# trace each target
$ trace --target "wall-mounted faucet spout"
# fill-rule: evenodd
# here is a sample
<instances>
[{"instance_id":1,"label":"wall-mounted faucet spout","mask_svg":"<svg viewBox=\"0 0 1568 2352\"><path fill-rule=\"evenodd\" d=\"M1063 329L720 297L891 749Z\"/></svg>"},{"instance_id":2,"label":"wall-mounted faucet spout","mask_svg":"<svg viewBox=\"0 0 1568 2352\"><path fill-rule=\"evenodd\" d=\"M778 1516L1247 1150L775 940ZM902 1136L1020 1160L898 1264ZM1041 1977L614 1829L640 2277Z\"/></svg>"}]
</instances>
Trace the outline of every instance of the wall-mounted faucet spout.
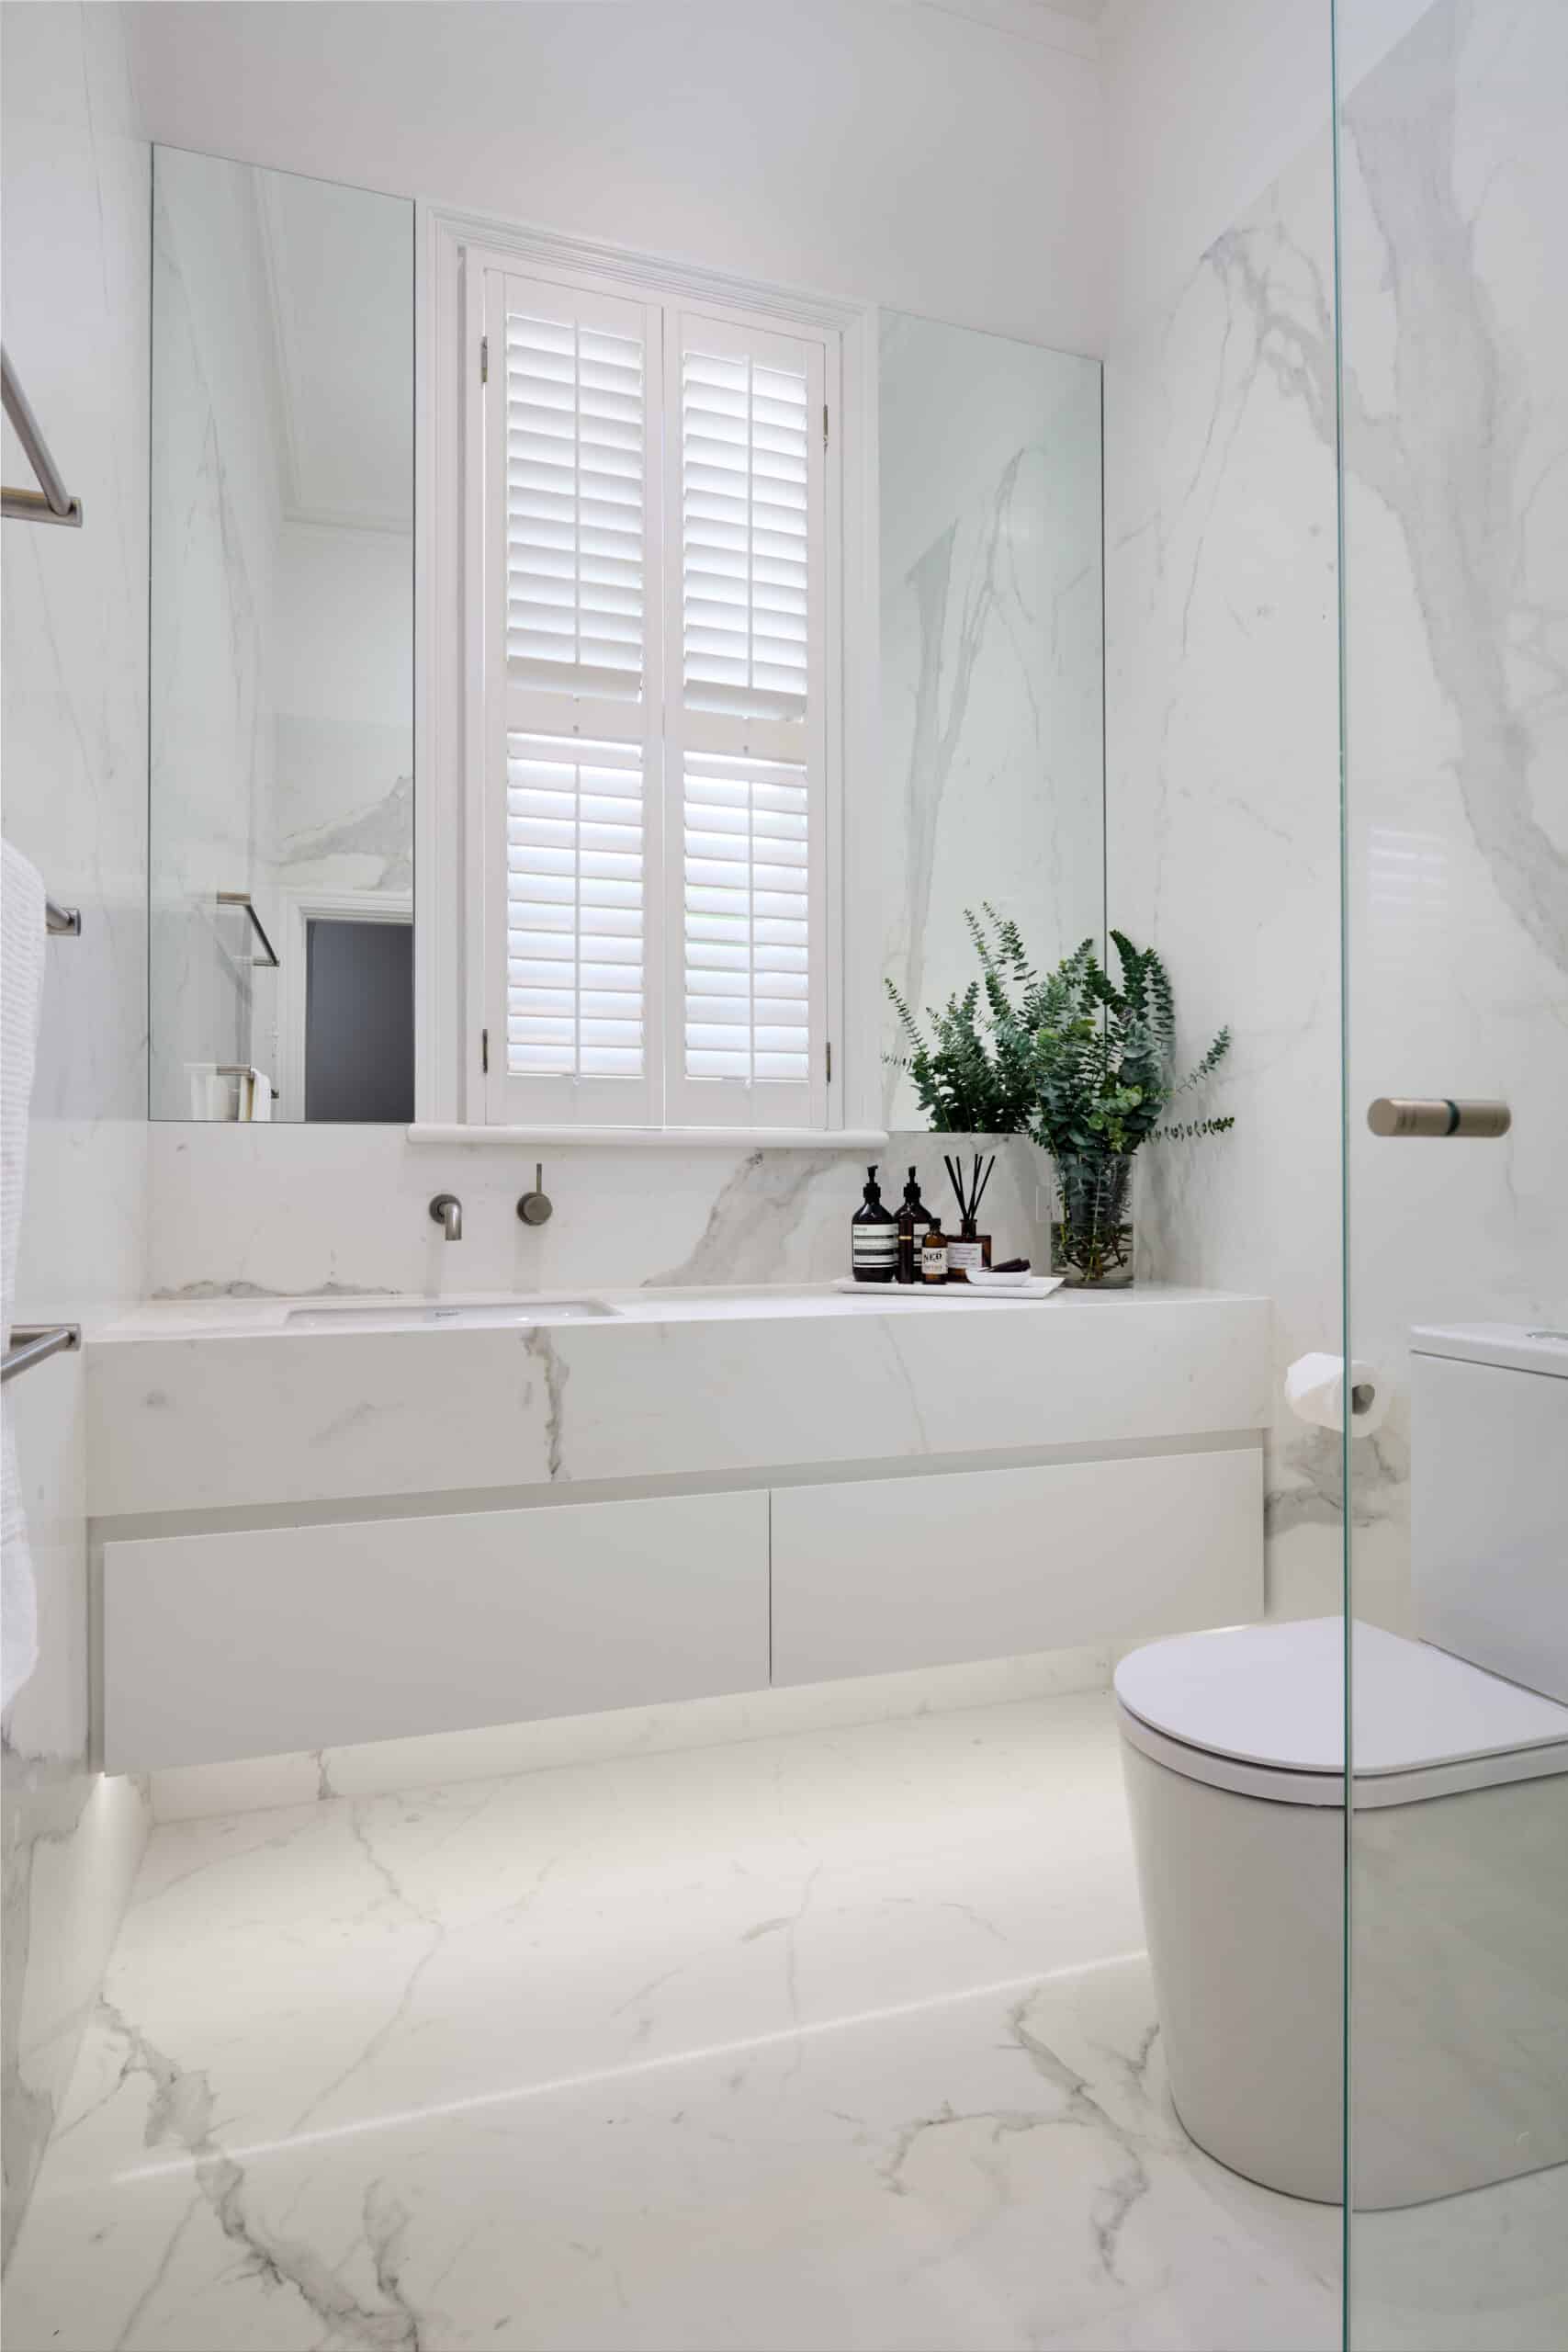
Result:
<instances>
[{"instance_id":1,"label":"wall-mounted faucet spout","mask_svg":"<svg viewBox=\"0 0 1568 2352\"><path fill-rule=\"evenodd\" d=\"M429 1204L429 1215L433 1220L442 1225L445 1238L448 1242L460 1241L462 1238L462 1210L459 1199L448 1192L434 1196Z\"/></svg>"}]
</instances>

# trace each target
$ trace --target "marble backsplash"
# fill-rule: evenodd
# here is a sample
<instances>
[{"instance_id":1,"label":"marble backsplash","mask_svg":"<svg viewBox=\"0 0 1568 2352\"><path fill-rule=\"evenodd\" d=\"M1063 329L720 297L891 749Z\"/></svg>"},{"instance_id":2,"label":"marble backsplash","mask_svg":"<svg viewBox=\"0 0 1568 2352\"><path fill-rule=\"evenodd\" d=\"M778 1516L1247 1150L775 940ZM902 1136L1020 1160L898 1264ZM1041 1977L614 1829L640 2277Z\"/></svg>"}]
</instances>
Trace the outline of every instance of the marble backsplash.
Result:
<instances>
[{"instance_id":1,"label":"marble backsplash","mask_svg":"<svg viewBox=\"0 0 1568 2352\"><path fill-rule=\"evenodd\" d=\"M435 1294L597 1285L666 1285L822 1282L849 1271L849 1220L860 1204L867 1156L839 1148L570 1148L544 1161L544 1181L556 1212L543 1227L525 1227L514 1212L518 1196L533 1185L536 1154L520 1144L421 1145L391 1127L186 1125L151 1129L154 1208L150 1240L150 1293L159 1298L392 1291ZM1049 1240L1042 1220L1048 1161L1027 1138L987 1139L896 1133L877 1156L885 1204L897 1210L908 1164L917 1165L927 1205L946 1216L953 1207L943 1152L998 1149L998 1163L981 1214L998 1258L1022 1253L1044 1266ZM427 1214L430 1197L449 1189L463 1201L464 1239L449 1245Z\"/></svg>"}]
</instances>

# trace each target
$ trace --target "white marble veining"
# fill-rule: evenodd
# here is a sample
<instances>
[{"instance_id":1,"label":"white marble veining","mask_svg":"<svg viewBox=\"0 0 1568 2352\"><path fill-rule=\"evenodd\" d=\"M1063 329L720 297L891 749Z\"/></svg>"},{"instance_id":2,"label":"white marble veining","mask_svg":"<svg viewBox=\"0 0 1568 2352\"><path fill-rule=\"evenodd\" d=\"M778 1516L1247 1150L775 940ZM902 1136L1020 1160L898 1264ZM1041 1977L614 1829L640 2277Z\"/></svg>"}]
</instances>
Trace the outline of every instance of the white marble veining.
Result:
<instances>
[{"instance_id":1,"label":"white marble veining","mask_svg":"<svg viewBox=\"0 0 1568 2352\"><path fill-rule=\"evenodd\" d=\"M155 1208L149 1238L152 1296L168 1300L388 1292L440 1295L602 1285L705 1286L829 1281L849 1271L851 1216L860 1204L865 1165L846 1150L581 1147L543 1160L555 1214L544 1227L525 1227L515 1211L541 1154L528 1145L411 1143L400 1128L359 1127L350 1154L336 1128L158 1125L150 1132ZM1003 1139L985 1205L998 1259L1022 1254L1045 1266L1049 1238L1039 1217L1048 1163L1025 1138ZM943 1150L981 1148L985 1139L908 1132L893 1134L878 1158L885 1198L896 1208L908 1166L917 1165L928 1204L949 1214L952 1193L942 1168ZM444 1189L464 1202L464 1240L448 1245L428 1216L428 1201Z\"/></svg>"},{"instance_id":2,"label":"white marble veining","mask_svg":"<svg viewBox=\"0 0 1568 2352\"><path fill-rule=\"evenodd\" d=\"M1568 1295L1568 1227L1562 1173L1568 1145L1568 1093L1560 1081L1568 1012L1568 275L1559 228L1568 189L1561 131L1568 86L1568 18L1553 0L1438 0L1347 100L1343 153L1348 794L1350 829L1351 1309L1355 1351L1403 1365L1411 1324L1473 1319L1559 1321ZM1513 1104L1514 1131L1500 1144L1425 1152L1377 1142L1360 1122L1367 1099L1391 1092L1499 1097ZM1402 1576L1407 1545L1408 1459L1397 1444L1386 1456L1395 1478L1374 1523L1358 1527L1351 1566L1359 1584Z\"/></svg>"},{"instance_id":3,"label":"white marble veining","mask_svg":"<svg viewBox=\"0 0 1568 2352\"><path fill-rule=\"evenodd\" d=\"M51 895L83 910L82 936L51 940L32 1114L16 1305L22 1318L48 1322L142 1293L147 1175L145 1111L148 160L127 67L119 11L63 6L4 11L4 267L6 345L85 522L79 531L6 522L3 612L5 833L39 865ZM63 1355L30 1372L14 1393L41 1623L39 1667L4 1725L4 2005L0 2127L5 2156L4 2240L8 2246L72 2064L145 1830L141 1793L88 1770L87 1585L80 1358ZM3 471L6 484L30 481L26 461L6 424Z\"/></svg>"},{"instance_id":4,"label":"white marble veining","mask_svg":"<svg viewBox=\"0 0 1568 2352\"><path fill-rule=\"evenodd\" d=\"M1201 2352L1325 2352L1338 2342L1337 2213L1271 2197L1213 2165L1184 2140L1164 2089L1111 1722L1098 1696L426 1791L166 1826L157 1832L8 2282L12 2340L175 2352L319 2346L762 2347L1201 2347Z\"/></svg>"},{"instance_id":5,"label":"white marble veining","mask_svg":"<svg viewBox=\"0 0 1568 2352\"><path fill-rule=\"evenodd\" d=\"M1103 926L1103 789L1099 368L1095 361L894 312L884 312L880 350L882 651L886 874L883 970L920 1014L978 972L963 912L987 900L1016 920L1042 967ZM884 1085L888 1120L909 1117L913 1094L891 1069Z\"/></svg>"},{"instance_id":6,"label":"white marble veining","mask_svg":"<svg viewBox=\"0 0 1568 2352\"><path fill-rule=\"evenodd\" d=\"M896 1307L833 1296L831 1314L692 1317L679 1298L669 1318L628 1317L516 1330L477 1328L332 1333L254 1328L254 1309L172 1307L161 1335L150 1336L151 1312L113 1333L87 1336L90 1503L94 1515L317 1502L612 1480L768 1473L783 1465L908 1461L1130 1440L1196 1438L1257 1430L1267 1417L1267 1299L1151 1288L1100 1298L1062 1291L1044 1300Z\"/></svg>"},{"instance_id":7,"label":"white marble veining","mask_svg":"<svg viewBox=\"0 0 1568 2352\"><path fill-rule=\"evenodd\" d=\"M1337 1442L1287 1417L1277 1381L1288 1363L1310 1348L1339 1350L1338 851L1334 456L1298 359L1303 340L1331 335L1332 209L1327 135L1197 263L1167 306L1111 348L1106 368L1109 831L1111 920L1157 944L1171 967L1187 1048L1198 1051L1223 1022L1233 1028L1234 1048L1209 1099L1237 1124L1224 1138L1148 1150L1140 1171L1140 1239L1162 1276L1190 1281L1266 1281L1274 1299L1275 1408L1269 1449L1270 1605L1289 1615L1337 1608L1341 1576Z\"/></svg>"}]
</instances>

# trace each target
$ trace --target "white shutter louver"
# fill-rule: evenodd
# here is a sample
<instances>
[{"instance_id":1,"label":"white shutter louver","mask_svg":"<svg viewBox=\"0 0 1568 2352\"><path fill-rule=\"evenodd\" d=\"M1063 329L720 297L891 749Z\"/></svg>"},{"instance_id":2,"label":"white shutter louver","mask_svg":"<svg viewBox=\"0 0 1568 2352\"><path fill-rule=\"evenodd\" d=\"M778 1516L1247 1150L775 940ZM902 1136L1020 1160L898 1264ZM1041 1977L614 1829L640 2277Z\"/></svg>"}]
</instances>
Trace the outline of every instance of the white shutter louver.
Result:
<instances>
[{"instance_id":1,"label":"white shutter louver","mask_svg":"<svg viewBox=\"0 0 1568 2352\"><path fill-rule=\"evenodd\" d=\"M555 322L508 308L506 319L506 657L509 674L525 684L627 699L642 694L644 673L645 368L641 343L583 324Z\"/></svg>"},{"instance_id":2,"label":"white shutter louver","mask_svg":"<svg viewBox=\"0 0 1568 2352\"><path fill-rule=\"evenodd\" d=\"M644 773L638 746L579 742L512 733L507 741L507 1070L512 1076L639 1077L644 1070Z\"/></svg>"},{"instance_id":3,"label":"white shutter louver","mask_svg":"<svg viewBox=\"0 0 1568 2352\"><path fill-rule=\"evenodd\" d=\"M689 1079L805 1082L810 1060L809 793L804 767L688 752L683 763L683 901L684 1067Z\"/></svg>"},{"instance_id":4,"label":"white shutter louver","mask_svg":"<svg viewBox=\"0 0 1568 2352\"><path fill-rule=\"evenodd\" d=\"M681 362L682 610L684 699L687 709L798 720L807 711L808 596L807 376L746 356L712 356L687 347Z\"/></svg>"}]
</instances>

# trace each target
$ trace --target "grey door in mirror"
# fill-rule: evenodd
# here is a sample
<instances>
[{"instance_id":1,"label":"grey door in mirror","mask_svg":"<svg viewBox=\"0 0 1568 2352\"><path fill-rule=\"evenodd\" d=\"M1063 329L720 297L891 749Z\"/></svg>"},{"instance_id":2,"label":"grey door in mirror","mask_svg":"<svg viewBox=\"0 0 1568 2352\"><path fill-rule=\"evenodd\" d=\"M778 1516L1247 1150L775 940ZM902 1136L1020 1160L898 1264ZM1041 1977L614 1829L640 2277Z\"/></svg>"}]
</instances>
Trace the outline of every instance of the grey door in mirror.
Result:
<instances>
[{"instance_id":1,"label":"grey door in mirror","mask_svg":"<svg viewBox=\"0 0 1568 2352\"><path fill-rule=\"evenodd\" d=\"M524 1223L532 1227L541 1226L549 1219L553 1213L553 1204L542 1188L542 1163L536 1163L535 1188L520 1197L516 1205L516 1214Z\"/></svg>"}]
</instances>

